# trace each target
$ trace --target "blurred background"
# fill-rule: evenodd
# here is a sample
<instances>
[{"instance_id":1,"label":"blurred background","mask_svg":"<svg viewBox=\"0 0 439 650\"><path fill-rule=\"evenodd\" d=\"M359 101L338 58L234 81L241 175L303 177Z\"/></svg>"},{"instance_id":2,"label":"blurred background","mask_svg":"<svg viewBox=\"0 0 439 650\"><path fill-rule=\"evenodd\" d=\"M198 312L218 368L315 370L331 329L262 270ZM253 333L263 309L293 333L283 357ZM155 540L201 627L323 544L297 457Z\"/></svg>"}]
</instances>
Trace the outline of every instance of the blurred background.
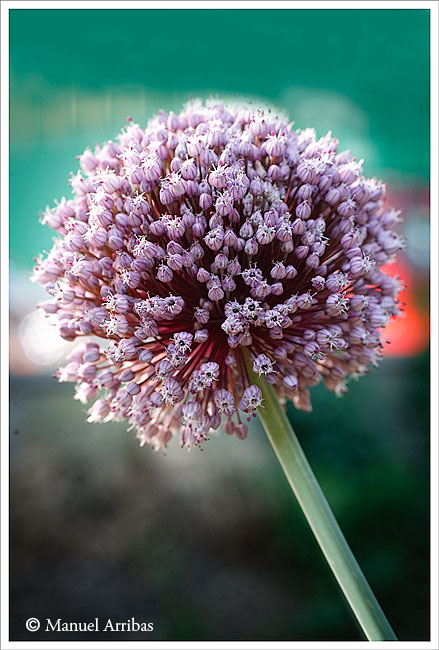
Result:
<instances>
[{"instance_id":1,"label":"blurred background","mask_svg":"<svg viewBox=\"0 0 439 650\"><path fill-rule=\"evenodd\" d=\"M69 346L57 338L33 307L42 297L42 290L28 282L34 256L51 246L53 231L39 224L38 212L70 192L68 172L78 170L76 156L95 143L114 137L129 116L143 125L159 108L176 111L190 96L262 99L284 109L300 128L315 126L321 135L332 129L342 147L365 159L364 175L378 177L389 184L389 203L404 211L408 249L390 272L405 280L404 316L388 325L386 353L380 369L352 384L348 395L339 400L319 386L313 389L314 413L308 415L289 409L291 421L353 550L401 641L429 639L429 360L428 356L429 180L429 10L10 10L11 463L11 640L56 640L57 634L27 633L24 623L29 616L87 622L95 617L154 621L154 633L113 633L110 640L360 640L362 636L314 540L258 423L244 442L220 435L189 454L173 445L165 455L141 448L122 424L86 425L84 407L72 400L73 388L50 377ZM58 639L108 639L108 635L62 633Z\"/></svg>"}]
</instances>

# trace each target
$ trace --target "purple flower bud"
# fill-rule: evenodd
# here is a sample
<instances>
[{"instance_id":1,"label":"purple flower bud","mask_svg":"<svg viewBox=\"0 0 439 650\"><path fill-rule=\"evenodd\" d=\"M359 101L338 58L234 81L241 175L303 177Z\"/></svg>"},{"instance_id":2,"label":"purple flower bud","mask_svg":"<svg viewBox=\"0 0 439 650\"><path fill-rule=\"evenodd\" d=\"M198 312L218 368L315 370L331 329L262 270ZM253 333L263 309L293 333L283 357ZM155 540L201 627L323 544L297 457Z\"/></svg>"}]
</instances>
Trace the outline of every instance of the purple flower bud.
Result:
<instances>
[{"instance_id":1,"label":"purple flower bud","mask_svg":"<svg viewBox=\"0 0 439 650\"><path fill-rule=\"evenodd\" d=\"M286 376L283 379L283 383L286 388L291 391L296 391L298 387L298 380L296 375L291 374Z\"/></svg>"},{"instance_id":2,"label":"purple flower bud","mask_svg":"<svg viewBox=\"0 0 439 650\"><path fill-rule=\"evenodd\" d=\"M302 220L307 220L310 216L312 211L310 205L309 207L308 201L303 201L303 202L299 204L296 208L295 212L297 217Z\"/></svg>"},{"instance_id":3,"label":"purple flower bud","mask_svg":"<svg viewBox=\"0 0 439 650\"><path fill-rule=\"evenodd\" d=\"M313 269L317 269L320 263L319 256L315 253L313 253L307 257L306 262L306 266Z\"/></svg>"},{"instance_id":4,"label":"purple flower bud","mask_svg":"<svg viewBox=\"0 0 439 650\"><path fill-rule=\"evenodd\" d=\"M252 238L248 240L247 241L244 248L245 252L248 256L252 256L256 255L259 249L258 243L257 242L255 238Z\"/></svg>"},{"instance_id":5,"label":"purple flower bud","mask_svg":"<svg viewBox=\"0 0 439 650\"><path fill-rule=\"evenodd\" d=\"M228 275L227 275L223 278L222 283L222 287L225 291L229 292L233 292L236 288L236 282L234 281L232 276Z\"/></svg>"},{"instance_id":6,"label":"purple flower bud","mask_svg":"<svg viewBox=\"0 0 439 650\"><path fill-rule=\"evenodd\" d=\"M309 247L307 246L299 246L295 248L294 253L296 257L300 260L304 259L308 256L309 252Z\"/></svg>"},{"instance_id":7,"label":"purple flower bud","mask_svg":"<svg viewBox=\"0 0 439 650\"><path fill-rule=\"evenodd\" d=\"M288 265L286 268L286 279L292 279L296 277L298 273L295 267L291 265Z\"/></svg>"},{"instance_id":8,"label":"purple flower bud","mask_svg":"<svg viewBox=\"0 0 439 650\"><path fill-rule=\"evenodd\" d=\"M311 198L313 193L311 184L304 184L299 187L299 188L296 195L297 199L298 202L302 202L307 201Z\"/></svg>"},{"instance_id":9,"label":"purple flower bud","mask_svg":"<svg viewBox=\"0 0 439 650\"><path fill-rule=\"evenodd\" d=\"M211 196L211 195L204 193L202 195L201 193L199 200L199 204L202 210L207 210L212 206L213 200Z\"/></svg>"},{"instance_id":10,"label":"purple flower bud","mask_svg":"<svg viewBox=\"0 0 439 650\"><path fill-rule=\"evenodd\" d=\"M271 294L278 296L283 294L284 290L283 286L281 282L276 282L278 283L273 283L271 286Z\"/></svg>"},{"instance_id":11,"label":"purple flower bud","mask_svg":"<svg viewBox=\"0 0 439 650\"><path fill-rule=\"evenodd\" d=\"M296 303L297 307L301 310L308 310L312 305L312 296L308 293L306 293L301 295L297 297Z\"/></svg>"},{"instance_id":12,"label":"purple flower bud","mask_svg":"<svg viewBox=\"0 0 439 650\"><path fill-rule=\"evenodd\" d=\"M173 278L173 272L170 267L164 264L161 264L158 269L157 272L156 276L160 281L165 282L170 282Z\"/></svg>"},{"instance_id":13,"label":"purple flower bud","mask_svg":"<svg viewBox=\"0 0 439 650\"><path fill-rule=\"evenodd\" d=\"M197 274L197 278L198 282L205 283L211 278L210 274L207 270L202 267L200 267Z\"/></svg>"},{"instance_id":14,"label":"purple flower bud","mask_svg":"<svg viewBox=\"0 0 439 650\"><path fill-rule=\"evenodd\" d=\"M329 189L325 196L325 200L328 204L332 206L336 204L339 201L340 197L340 193L338 189L336 188L333 188Z\"/></svg>"},{"instance_id":15,"label":"purple flower bud","mask_svg":"<svg viewBox=\"0 0 439 650\"><path fill-rule=\"evenodd\" d=\"M268 136L265 142L265 148L268 155L275 158L282 156L285 150L285 138L283 134L274 134Z\"/></svg>"},{"instance_id":16,"label":"purple flower bud","mask_svg":"<svg viewBox=\"0 0 439 650\"><path fill-rule=\"evenodd\" d=\"M268 131L268 127L266 123L264 118L259 116L252 119L249 129L253 136L257 136L262 139L266 138Z\"/></svg>"},{"instance_id":17,"label":"purple flower bud","mask_svg":"<svg viewBox=\"0 0 439 650\"><path fill-rule=\"evenodd\" d=\"M263 400L261 391L258 386L254 385L249 386L251 387L246 388L241 399L239 403L239 408L246 413L254 413L259 406L261 406Z\"/></svg>"},{"instance_id":18,"label":"purple flower bud","mask_svg":"<svg viewBox=\"0 0 439 650\"><path fill-rule=\"evenodd\" d=\"M293 234L297 235L301 235L304 234L306 226L305 225L304 221L301 220L303 219L298 218L293 222L292 226L292 230Z\"/></svg>"},{"instance_id":19,"label":"purple flower bud","mask_svg":"<svg viewBox=\"0 0 439 650\"><path fill-rule=\"evenodd\" d=\"M243 440L247 437L248 433L248 427L244 424L242 423L235 426L234 431L235 434L238 439Z\"/></svg>"},{"instance_id":20,"label":"purple flower bud","mask_svg":"<svg viewBox=\"0 0 439 650\"><path fill-rule=\"evenodd\" d=\"M213 284L209 289L208 294L209 299L215 301L222 300L224 297L224 293L218 281L218 283L217 284Z\"/></svg>"},{"instance_id":21,"label":"purple flower bud","mask_svg":"<svg viewBox=\"0 0 439 650\"><path fill-rule=\"evenodd\" d=\"M196 180L198 173L198 169L196 164L193 158L184 161L181 165L180 170L182 178L186 180Z\"/></svg>"}]
</instances>

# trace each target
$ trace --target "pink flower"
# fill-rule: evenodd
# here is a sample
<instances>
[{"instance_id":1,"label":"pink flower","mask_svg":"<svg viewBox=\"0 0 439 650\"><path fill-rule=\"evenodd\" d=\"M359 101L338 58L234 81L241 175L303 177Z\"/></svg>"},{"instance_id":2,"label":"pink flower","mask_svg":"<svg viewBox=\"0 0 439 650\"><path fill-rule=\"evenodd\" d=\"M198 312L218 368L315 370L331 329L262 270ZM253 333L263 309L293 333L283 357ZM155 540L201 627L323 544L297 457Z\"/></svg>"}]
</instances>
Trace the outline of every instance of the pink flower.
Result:
<instances>
[{"instance_id":1,"label":"pink flower","mask_svg":"<svg viewBox=\"0 0 439 650\"><path fill-rule=\"evenodd\" d=\"M74 197L45 212L44 221L61 235L50 252L34 269L34 277L53 298L40 306L49 314L57 317L60 335L69 340L85 338L59 373L59 380L77 382L77 398L83 402L98 397L90 410L89 421L127 420L136 429L139 442L161 448L176 434L184 446L200 445L222 422L225 432L243 439L247 433L246 421L262 406L262 395L243 366L246 349L255 373L265 376L282 399L291 398L297 408L310 410L309 388L322 381L333 391L344 393L348 377L361 375L380 359L382 347L380 330L398 311L398 286L380 270L405 243L393 229L400 219L384 207L385 186L361 176L361 165L347 152L337 154L337 141L329 134L317 140L313 130L296 131L273 112L211 102L189 104L180 115L160 113L145 129L130 122L117 139L80 156L81 171L71 179ZM88 341L89 336L102 338L102 347Z\"/></svg>"}]
</instances>

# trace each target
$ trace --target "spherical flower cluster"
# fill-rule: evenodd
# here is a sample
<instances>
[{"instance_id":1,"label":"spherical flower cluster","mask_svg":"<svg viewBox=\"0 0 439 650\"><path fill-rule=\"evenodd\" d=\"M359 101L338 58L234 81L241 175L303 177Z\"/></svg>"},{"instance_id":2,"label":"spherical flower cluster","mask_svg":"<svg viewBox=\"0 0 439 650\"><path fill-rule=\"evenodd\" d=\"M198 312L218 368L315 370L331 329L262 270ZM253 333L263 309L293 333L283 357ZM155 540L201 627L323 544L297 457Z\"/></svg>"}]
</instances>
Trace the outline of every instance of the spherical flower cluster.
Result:
<instances>
[{"instance_id":1,"label":"spherical flower cluster","mask_svg":"<svg viewBox=\"0 0 439 650\"><path fill-rule=\"evenodd\" d=\"M190 103L181 114L160 112L144 129L131 121L116 139L80 155L80 171L70 179L74 197L46 210L42 220L60 234L48 256L38 261L33 276L53 298L40 306L58 324L60 335L69 341L83 339L57 374L59 380L77 383L76 399L84 403L97 397L89 411L89 421L129 420L140 441L159 449L177 434L183 446L197 446L222 424L224 431L245 439L249 417L264 405L260 388L252 382L252 371L276 387L280 399L290 398L298 409L310 410L309 388L321 381L337 394L345 392L347 378L363 374L381 358L380 330L398 311L398 282L379 270L404 246L395 229L400 213L383 208L385 188L379 181L361 176L361 162L346 152L337 153L338 142L330 133L318 139L313 129L297 130L269 109L262 111L248 106L228 107L216 101Z\"/></svg>"}]
</instances>

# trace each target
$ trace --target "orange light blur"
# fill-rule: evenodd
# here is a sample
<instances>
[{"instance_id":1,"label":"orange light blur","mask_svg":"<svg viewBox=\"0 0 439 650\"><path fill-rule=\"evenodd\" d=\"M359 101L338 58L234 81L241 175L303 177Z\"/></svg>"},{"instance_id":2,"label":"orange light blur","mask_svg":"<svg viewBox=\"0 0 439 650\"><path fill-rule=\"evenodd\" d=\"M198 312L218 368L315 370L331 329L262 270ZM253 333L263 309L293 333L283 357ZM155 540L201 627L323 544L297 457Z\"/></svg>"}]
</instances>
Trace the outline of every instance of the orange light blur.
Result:
<instances>
[{"instance_id":1,"label":"orange light blur","mask_svg":"<svg viewBox=\"0 0 439 650\"><path fill-rule=\"evenodd\" d=\"M393 277L398 276L404 287L399 296L403 312L397 317L391 318L383 333L383 339L386 343L383 352L384 357L414 356L422 352L428 344L429 338L429 315L419 307L417 299L417 283L412 269L402 261L383 266L381 269Z\"/></svg>"}]
</instances>

